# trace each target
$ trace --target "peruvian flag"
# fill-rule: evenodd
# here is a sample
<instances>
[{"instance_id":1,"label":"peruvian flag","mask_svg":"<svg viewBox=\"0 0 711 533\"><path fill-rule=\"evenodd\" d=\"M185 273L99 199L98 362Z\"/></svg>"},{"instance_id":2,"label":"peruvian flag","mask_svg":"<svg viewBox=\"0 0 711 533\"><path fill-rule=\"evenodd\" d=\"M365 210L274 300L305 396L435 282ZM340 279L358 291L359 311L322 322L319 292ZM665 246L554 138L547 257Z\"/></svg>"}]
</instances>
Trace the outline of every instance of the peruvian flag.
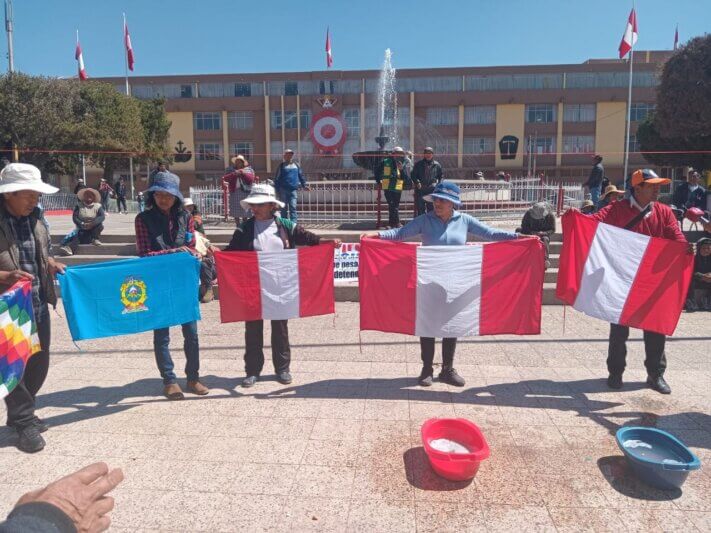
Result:
<instances>
[{"instance_id":1,"label":"peruvian flag","mask_svg":"<svg viewBox=\"0 0 711 533\"><path fill-rule=\"evenodd\" d=\"M124 42L126 50L127 58L128 69L132 71L134 70L134 54L131 42L131 40L127 25L125 18L124 19Z\"/></svg>"},{"instance_id":2,"label":"peruvian flag","mask_svg":"<svg viewBox=\"0 0 711 533\"><path fill-rule=\"evenodd\" d=\"M678 25L677 25L675 30L674 43L673 50L677 50L678 48L679 40Z\"/></svg>"},{"instance_id":3,"label":"peruvian flag","mask_svg":"<svg viewBox=\"0 0 711 533\"><path fill-rule=\"evenodd\" d=\"M585 314L612 323L670 335L674 332L682 310L692 276L694 257L687 253L688 244L666 239L651 237L600 222L571 209L562 218L563 240L556 294L559 299Z\"/></svg>"},{"instance_id":4,"label":"peruvian flag","mask_svg":"<svg viewBox=\"0 0 711 533\"><path fill-rule=\"evenodd\" d=\"M84 64L82 50L78 39L77 37L77 41L75 53L75 58L78 63L78 75L80 80L86 80L88 77Z\"/></svg>"},{"instance_id":5,"label":"peruvian flag","mask_svg":"<svg viewBox=\"0 0 711 533\"><path fill-rule=\"evenodd\" d=\"M326 43L325 47L327 68L331 67L333 63L333 60L331 48L331 42L330 37L329 28L327 28Z\"/></svg>"},{"instance_id":6,"label":"peruvian flag","mask_svg":"<svg viewBox=\"0 0 711 533\"><path fill-rule=\"evenodd\" d=\"M518 240L460 246L428 246L374 239L361 240L359 274L360 296L360 329L400 333L428 337L458 337L501 334L540 334L544 262L544 247L538 239L529 238Z\"/></svg>"},{"instance_id":7,"label":"peruvian flag","mask_svg":"<svg viewBox=\"0 0 711 533\"><path fill-rule=\"evenodd\" d=\"M637 41L638 37L638 33L636 15L634 8L633 8L630 13L623 37L619 47L619 58L621 59L630 52Z\"/></svg>"},{"instance_id":8,"label":"peruvian flag","mask_svg":"<svg viewBox=\"0 0 711 533\"><path fill-rule=\"evenodd\" d=\"M271 252L215 252L218 276L221 322L251 321L256 320L282 320L335 313L333 273L334 255L333 246L323 245Z\"/></svg>"}]
</instances>

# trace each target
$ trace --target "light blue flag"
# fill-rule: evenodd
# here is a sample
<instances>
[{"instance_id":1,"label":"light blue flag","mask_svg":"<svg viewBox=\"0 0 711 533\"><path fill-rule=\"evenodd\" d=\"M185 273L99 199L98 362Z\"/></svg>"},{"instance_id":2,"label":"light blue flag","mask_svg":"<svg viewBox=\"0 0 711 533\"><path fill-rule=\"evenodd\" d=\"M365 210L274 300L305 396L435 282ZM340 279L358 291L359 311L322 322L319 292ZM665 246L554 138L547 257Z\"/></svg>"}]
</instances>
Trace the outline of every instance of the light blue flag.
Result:
<instances>
[{"instance_id":1,"label":"light blue flag","mask_svg":"<svg viewBox=\"0 0 711 533\"><path fill-rule=\"evenodd\" d=\"M137 333L182 324L200 319L198 293L200 264L198 259L187 253L173 253L162 255L85 265L67 268L65 274L58 276L66 316L73 341Z\"/></svg>"}]
</instances>

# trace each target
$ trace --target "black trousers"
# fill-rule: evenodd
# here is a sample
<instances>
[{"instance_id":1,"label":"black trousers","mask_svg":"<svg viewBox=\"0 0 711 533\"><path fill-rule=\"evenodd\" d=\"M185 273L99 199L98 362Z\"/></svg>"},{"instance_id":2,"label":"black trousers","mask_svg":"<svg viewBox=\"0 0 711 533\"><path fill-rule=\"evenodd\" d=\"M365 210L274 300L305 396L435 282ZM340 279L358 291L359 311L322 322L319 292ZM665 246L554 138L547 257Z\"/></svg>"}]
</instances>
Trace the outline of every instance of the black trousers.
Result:
<instances>
[{"instance_id":1,"label":"black trousers","mask_svg":"<svg viewBox=\"0 0 711 533\"><path fill-rule=\"evenodd\" d=\"M388 206L388 225L392 227L396 227L400 223L399 212L399 207L401 199L401 191L385 190L384 193Z\"/></svg>"},{"instance_id":2,"label":"black trousers","mask_svg":"<svg viewBox=\"0 0 711 533\"><path fill-rule=\"evenodd\" d=\"M244 358L245 362L245 369L247 376L260 376L265 361L263 349L263 320L247 321L245 325L245 336L246 350ZM271 340L273 364L276 374L289 371L291 357L288 333L288 320L271 320Z\"/></svg>"},{"instance_id":3,"label":"black trousers","mask_svg":"<svg viewBox=\"0 0 711 533\"><path fill-rule=\"evenodd\" d=\"M666 368L665 346L666 336L661 334L644 330L643 335L646 357L644 362L648 375L652 377L658 377L663 375ZM610 324L610 331L607 364L609 373L621 375L625 371L627 350L625 345L629 335L629 327L614 324Z\"/></svg>"},{"instance_id":4,"label":"black trousers","mask_svg":"<svg viewBox=\"0 0 711 533\"><path fill-rule=\"evenodd\" d=\"M117 209L120 214L123 211L127 211L127 207L126 200L125 196L118 196L116 197Z\"/></svg>"},{"instance_id":5,"label":"black trousers","mask_svg":"<svg viewBox=\"0 0 711 533\"><path fill-rule=\"evenodd\" d=\"M433 371L433 366L435 346L435 339L427 337L420 337L421 353L421 357L423 364L423 371L429 372L431 374ZM442 341L442 365L443 369L452 369L457 339L455 338L444 338Z\"/></svg>"},{"instance_id":6,"label":"black trousers","mask_svg":"<svg viewBox=\"0 0 711 533\"><path fill-rule=\"evenodd\" d=\"M78 244L89 244L95 239L99 238L104 228L101 223L93 228L85 230L83 229L79 229L78 234L67 243L70 247L74 248Z\"/></svg>"},{"instance_id":7,"label":"black trousers","mask_svg":"<svg viewBox=\"0 0 711 533\"><path fill-rule=\"evenodd\" d=\"M418 216L424 214L433 210L433 203L427 202L422 198L432 193L434 189L430 187L429 188L415 189L414 193L415 203L415 216Z\"/></svg>"},{"instance_id":8,"label":"black trousers","mask_svg":"<svg viewBox=\"0 0 711 533\"><path fill-rule=\"evenodd\" d=\"M30 357L21 381L9 395L4 398L7 409L7 424L19 429L28 426L33 420L35 416L35 399L47 376L49 365L49 354L51 335L51 322L49 318L37 324L41 351Z\"/></svg>"}]
</instances>

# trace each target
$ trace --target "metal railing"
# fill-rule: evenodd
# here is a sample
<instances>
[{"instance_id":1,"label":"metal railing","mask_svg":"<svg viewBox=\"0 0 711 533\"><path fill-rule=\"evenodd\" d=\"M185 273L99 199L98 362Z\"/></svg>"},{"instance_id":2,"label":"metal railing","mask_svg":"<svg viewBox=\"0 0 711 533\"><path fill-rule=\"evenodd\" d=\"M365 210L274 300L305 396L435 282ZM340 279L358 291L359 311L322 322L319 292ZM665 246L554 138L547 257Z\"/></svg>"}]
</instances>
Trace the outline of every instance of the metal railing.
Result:
<instances>
[{"instance_id":1,"label":"metal railing","mask_svg":"<svg viewBox=\"0 0 711 533\"><path fill-rule=\"evenodd\" d=\"M40 200L40 203L44 212L73 210L77 204L78 200L76 195L72 193L60 192L53 194L43 194ZM134 213L138 213L138 201L126 200L127 208L128 212ZM109 199L108 204L108 212L118 212L116 199Z\"/></svg>"},{"instance_id":2,"label":"metal railing","mask_svg":"<svg viewBox=\"0 0 711 533\"><path fill-rule=\"evenodd\" d=\"M461 189L462 211L468 212L483 220L519 218L535 202L546 201L559 212L571 207L580 207L584 199L584 192L580 184L564 182L551 184L541 183L538 178L530 179L517 179L510 181L486 181L456 180ZM299 221L311 225L336 226L349 224L370 223L387 220L387 206L384 196L374 181L344 181L310 182L310 190L299 190L298 207ZM221 187L190 187L190 195L202 214L209 218L226 220L228 218L226 193ZM401 197L400 216L406 220L414 216L414 190L404 190Z\"/></svg>"}]
</instances>

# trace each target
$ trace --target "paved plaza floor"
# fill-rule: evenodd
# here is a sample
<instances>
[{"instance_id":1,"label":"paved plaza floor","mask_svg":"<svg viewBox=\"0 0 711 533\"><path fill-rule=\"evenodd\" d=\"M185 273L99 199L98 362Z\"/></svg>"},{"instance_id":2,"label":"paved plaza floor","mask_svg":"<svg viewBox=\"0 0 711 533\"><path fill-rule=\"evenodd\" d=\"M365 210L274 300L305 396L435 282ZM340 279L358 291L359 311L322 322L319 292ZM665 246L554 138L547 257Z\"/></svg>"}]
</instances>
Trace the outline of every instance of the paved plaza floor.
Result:
<instances>
[{"instance_id":1,"label":"paved plaza floor","mask_svg":"<svg viewBox=\"0 0 711 533\"><path fill-rule=\"evenodd\" d=\"M151 333L79 343L81 352L71 342L65 320L53 313L52 365L39 400L41 417L49 423L46 450L30 456L15 449L15 435L6 428L0 429L0 513L8 511L20 495L91 462L102 460L125 471L125 481L116 491L112 530L213 531L686 531L711 531L711 396L709 313L684 314L675 337L668 342L668 378L674 394L664 397L644 387L643 347L639 331L632 334L624 391L609 391L604 383L607 325L568 309L564 330L563 307L543 307L543 335L532 337L487 337L460 340L454 363L468 383L461 390L438 383L426 390L415 385L420 368L417 338L358 330L358 304L338 303L336 315L290 321L294 384L282 387L269 374L252 389L242 389L244 337L243 324L220 324L218 302L204 305L200 329L202 377L212 391L206 398L189 395L181 402L165 401L153 358ZM691 474L682 492L664 492L645 487L631 475L614 440L614 431L622 424L651 425L673 432L701 457L703 469ZM432 417L466 417L481 427L491 447L491 455L471 483L450 483L434 475L424 454L419 432L422 421ZM178 369L184 364L180 331L174 327L171 345Z\"/></svg>"}]
</instances>

